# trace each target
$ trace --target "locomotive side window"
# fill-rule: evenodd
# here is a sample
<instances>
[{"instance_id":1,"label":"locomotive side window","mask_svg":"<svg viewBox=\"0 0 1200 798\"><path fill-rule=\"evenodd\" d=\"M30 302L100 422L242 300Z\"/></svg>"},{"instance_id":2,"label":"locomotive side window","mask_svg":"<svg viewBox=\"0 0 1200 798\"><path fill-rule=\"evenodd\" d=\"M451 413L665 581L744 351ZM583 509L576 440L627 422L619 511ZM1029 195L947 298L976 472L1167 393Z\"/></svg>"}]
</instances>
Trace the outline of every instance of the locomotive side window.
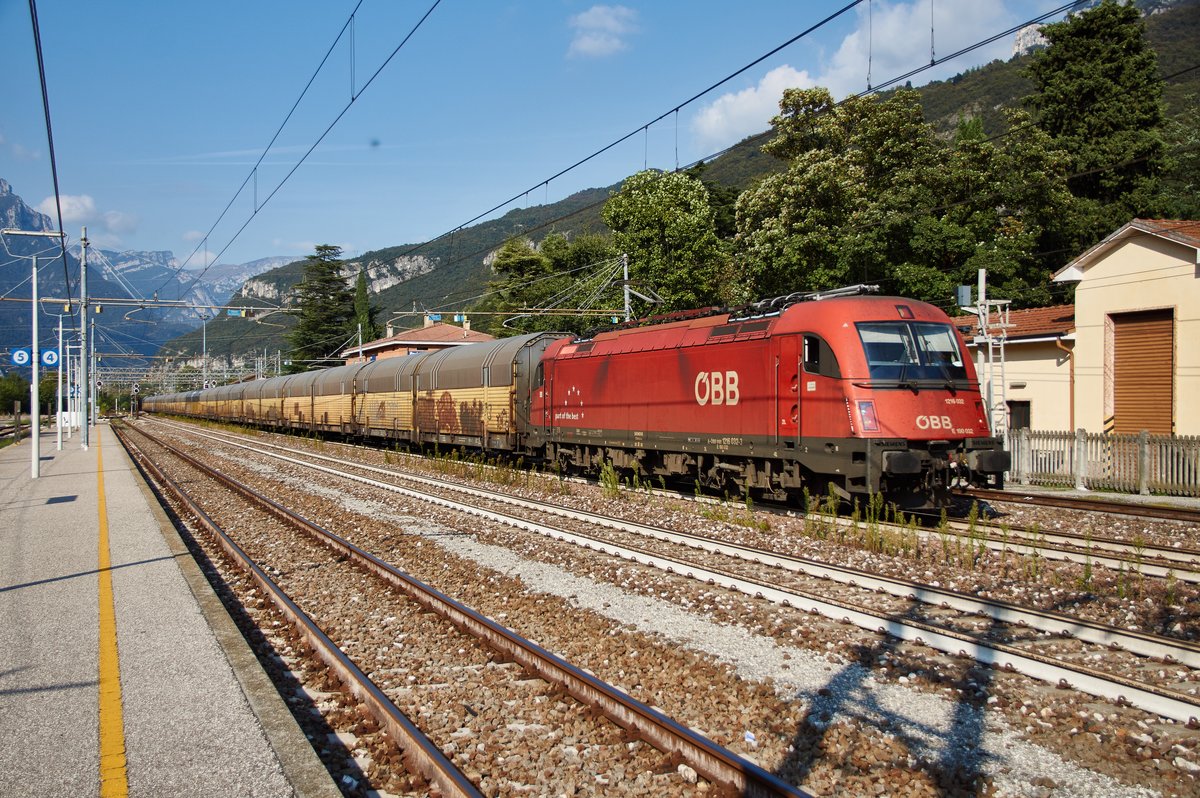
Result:
<instances>
[{"instance_id":1,"label":"locomotive side window","mask_svg":"<svg viewBox=\"0 0 1200 798\"><path fill-rule=\"evenodd\" d=\"M805 371L809 373L819 373L820 362L819 355L819 340L816 336L806 335L803 340L804 342L804 349L803 366Z\"/></svg>"},{"instance_id":2,"label":"locomotive side window","mask_svg":"<svg viewBox=\"0 0 1200 798\"><path fill-rule=\"evenodd\" d=\"M958 380L967 378L964 359L951 325L925 322L861 322L856 324L867 360L871 379L922 380Z\"/></svg>"},{"instance_id":3,"label":"locomotive side window","mask_svg":"<svg viewBox=\"0 0 1200 798\"><path fill-rule=\"evenodd\" d=\"M829 344L820 337L815 335L804 335L803 340L803 368L805 372L835 378L841 378L840 369L835 355Z\"/></svg>"}]
</instances>

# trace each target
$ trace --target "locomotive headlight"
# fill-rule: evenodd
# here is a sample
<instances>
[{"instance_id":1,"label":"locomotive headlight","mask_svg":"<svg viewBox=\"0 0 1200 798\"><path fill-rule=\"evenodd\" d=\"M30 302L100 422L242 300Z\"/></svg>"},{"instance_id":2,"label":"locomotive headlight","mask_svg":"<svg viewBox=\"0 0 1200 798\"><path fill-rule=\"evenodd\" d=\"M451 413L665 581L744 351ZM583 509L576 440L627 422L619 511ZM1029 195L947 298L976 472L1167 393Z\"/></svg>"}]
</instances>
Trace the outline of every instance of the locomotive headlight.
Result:
<instances>
[{"instance_id":1,"label":"locomotive headlight","mask_svg":"<svg viewBox=\"0 0 1200 798\"><path fill-rule=\"evenodd\" d=\"M858 401L857 404L863 431L878 431L879 429L874 403L870 400Z\"/></svg>"}]
</instances>

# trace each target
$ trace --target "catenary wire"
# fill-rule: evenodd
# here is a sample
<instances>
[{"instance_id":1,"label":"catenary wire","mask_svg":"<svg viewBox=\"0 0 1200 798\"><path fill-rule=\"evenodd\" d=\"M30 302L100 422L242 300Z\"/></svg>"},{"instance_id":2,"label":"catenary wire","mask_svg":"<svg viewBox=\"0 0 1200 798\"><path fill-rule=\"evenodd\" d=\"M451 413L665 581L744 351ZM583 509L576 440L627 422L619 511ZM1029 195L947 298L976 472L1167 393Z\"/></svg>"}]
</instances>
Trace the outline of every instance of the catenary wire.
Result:
<instances>
[{"instance_id":1,"label":"catenary wire","mask_svg":"<svg viewBox=\"0 0 1200 798\"><path fill-rule=\"evenodd\" d=\"M71 296L71 288L67 262L66 242L63 234L61 199L48 93L44 62L36 4L36 0L29 0L29 6L38 66L40 87L44 112L49 154L55 199L61 255L63 264L65 287L69 303ZM74 316L74 310L70 315Z\"/></svg>"},{"instance_id":2,"label":"catenary wire","mask_svg":"<svg viewBox=\"0 0 1200 798\"><path fill-rule=\"evenodd\" d=\"M206 243L247 185L256 174L257 170L292 117L323 68L364 1L359 1L304 87L267 145L243 181L201 241ZM179 275L186 266L202 247L199 243L174 272ZM159 291L166 286L165 282L159 287Z\"/></svg>"},{"instance_id":3,"label":"catenary wire","mask_svg":"<svg viewBox=\"0 0 1200 798\"><path fill-rule=\"evenodd\" d=\"M831 21L862 2L858 0L834 12L834 13L723 79L660 115L655 119L592 153L546 179L439 235L402 251L399 256L406 257L426 248L524 197L527 193L556 179L597 157L706 94ZM1070 9L1078 3L1070 2L1043 13L1021 24L968 46L880 85L846 97L838 105L852 99L876 93L903 80L971 52L1029 25L1039 23ZM749 141L770 136L773 132L769 130L681 166L676 166L675 172L688 169L718 157ZM525 230L525 234L536 231L602 204L604 199L544 224ZM490 250L489 247L457 258L460 262Z\"/></svg>"},{"instance_id":4,"label":"catenary wire","mask_svg":"<svg viewBox=\"0 0 1200 798\"><path fill-rule=\"evenodd\" d=\"M291 169L238 229L230 239L213 258L214 264L232 244L236 241L257 215L259 211L267 205L338 123L424 23L442 1L435 0L399 44L349 101ZM207 264L191 281L184 289L181 295L185 297L213 264Z\"/></svg>"}]
</instances>

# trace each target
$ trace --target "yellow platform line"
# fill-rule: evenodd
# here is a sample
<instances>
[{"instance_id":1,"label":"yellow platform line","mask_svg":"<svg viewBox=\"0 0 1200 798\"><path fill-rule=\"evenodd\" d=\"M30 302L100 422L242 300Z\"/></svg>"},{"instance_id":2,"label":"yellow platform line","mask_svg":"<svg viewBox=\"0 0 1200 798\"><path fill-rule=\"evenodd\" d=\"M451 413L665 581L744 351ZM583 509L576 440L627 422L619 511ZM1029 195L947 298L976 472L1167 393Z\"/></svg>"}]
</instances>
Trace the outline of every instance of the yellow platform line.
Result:
<instances>
[{"instance_id":1,"label":"yellow platform line","mask_svg":"<svg viewBox=\"0 0 1200 798\"><path fill-rule=\"evenodd\" d=\"M128 794L122 700L112 579L103 462L98 429L96 439L98 485L99 549L98 565L99 579L99 766L101 798L125 798Z\"/></svg>"}]
</instances>

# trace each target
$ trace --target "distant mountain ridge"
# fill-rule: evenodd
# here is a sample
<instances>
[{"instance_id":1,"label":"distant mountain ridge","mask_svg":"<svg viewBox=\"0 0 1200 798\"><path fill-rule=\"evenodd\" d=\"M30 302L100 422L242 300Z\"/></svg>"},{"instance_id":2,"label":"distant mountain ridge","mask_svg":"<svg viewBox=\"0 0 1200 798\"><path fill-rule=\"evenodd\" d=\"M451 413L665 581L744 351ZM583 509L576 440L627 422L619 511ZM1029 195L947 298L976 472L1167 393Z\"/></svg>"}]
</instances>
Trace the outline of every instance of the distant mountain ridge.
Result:
<instances>
[{"instance_id":1,"label":"distant mountain ridge","mask_svg":"<svg viewBox=\"0 0 1200 798\"><path fill-rule=\"evenodd\" d=\"M381 320L413 308L446 311L467 308L487 290L494 253L508 237L524 234L536 241L553 231L568 234L605 231L599 212L605 200L620 187L619 183L606 187L585 189L555 203L511 210L504 215L423 243L404 244L371 251L349 259L344 273L348 281L365 269L374 303L382 308ZM952 135L961 116L979 118L989 136L1004 130L1003 110L1016 105L1033 87L1021 73L1029 58L1026 54L976 67L947 80L932 82L919 88L926 119L943 135ZM1148 39L1158 52L1161 75L1176 75L1165 87L1168 114L1181 114L1189 96L1200 92L1200 71L1191 70L1200 36L1200 0L1141 0L1137 4L1145 13ZM256 261L241 267L211 266L206 277L207 303L242 305L285 305L289 290L302 278L303 258L281 258ZM218 317L207 323L207 343L211 354L240 354L286 349L287 314L278 314L260 324L241 318ZM784 164L760 151L771 130L747 138L707 164L702 179L741 191ZM163 258L171 253L121 253L112 278L121 277L136 285L149 284L153 268L172 268ZM198 330L168 344L172 352L196 353L201 348ZM8 185L0 179L0 215L25 212L5 201ZM324 231L325 240L337 240L337 231ZM216 301L227 290L226 301ZM259 272L256 265L272 266Z\"/></svg>"},{"instance_id":2,"label":"distant mountain ridge","mask_svg":"<svg viewBox=\"0 0 1200 798\"><path fill-rule=\"evenodd\" d=\"M88 253L89 296L95 306L105 311L94 317L102 334L110 335L112 349L153 355L162 344L201 324L198 313L189 309L153 309L153 299L177 300L185 296L191 305L224 306L247 278L295 259L283 256L260 259L246 264L217 264L201 274L196 270L179 270L177 258L169 251L142 252L136 251L116 252L89 246ZM52 297L79 299L79 243L69 246L65 271L54 239L8 235L0 259L0 295L14 300L31 298L30 271L33 254L44 258L39 270L39 296L44 299ZM54 231L53 219L29 206L4 179L0 178L0 228L28 231ZM31 319L29 303L0 302L0 356L18 347L30 346ZM41 346L50 346L56 334L57 319L50 315L50 307L43 303ZM105 300L149 300L145 309L124 304L105 309ZM68 327L78 324L78 310L67 320ZM0 365L8 365L6 356Z\"/></svg>"},{"instance_id":3,"label":"distant mountain ridge","mask_svg":"<svg viewBox=\"0 0 1200 798\"><path fill-rule=\"evenodd\" d=\"M487 290L493 255L508 237L524 233L536 242L550 232L569 234L607 231L599 216L604 201L621 187L619 183L607 187L586 189L554 203L511 210L498 219L489 220L424 243L399 245L365 253L348 261L346 276L351 279L365 266L372 283L373 301L383 309L383 319L415 308L449 312L467 308ZM932 82L918 88L926 119L941 135L952 136L961 116L980 119L988 136L1005 130L1004 108L1015 107L1033 88L1022 72L1031 56L1022 54L970 69L947 80ZM1181 73L1167 83L1164 93L1169 114L1183 113L1190 95L1200 94L1200 71L1185 71L1192 63L1200 33L1200 0L1142 0L1137 4L1145 16L1148 38L1158 52L1161 75ZM785 163L760 151L771 135L771 129L748 137L705 164L702 180L742 191L773 171L785 169ZM248 326L241 319L220 319L208 326L211 353L214 328L229 327L230 352L286 349L285 330ZM289 289L302 278L302 261L255 276L243 289L244 297L257 297L275 304L285 302ZM197 336L192 335L171 344L186 351L199 351ZM420 262L406 271L405 265Z\"/></svg>"}]
</instances>

